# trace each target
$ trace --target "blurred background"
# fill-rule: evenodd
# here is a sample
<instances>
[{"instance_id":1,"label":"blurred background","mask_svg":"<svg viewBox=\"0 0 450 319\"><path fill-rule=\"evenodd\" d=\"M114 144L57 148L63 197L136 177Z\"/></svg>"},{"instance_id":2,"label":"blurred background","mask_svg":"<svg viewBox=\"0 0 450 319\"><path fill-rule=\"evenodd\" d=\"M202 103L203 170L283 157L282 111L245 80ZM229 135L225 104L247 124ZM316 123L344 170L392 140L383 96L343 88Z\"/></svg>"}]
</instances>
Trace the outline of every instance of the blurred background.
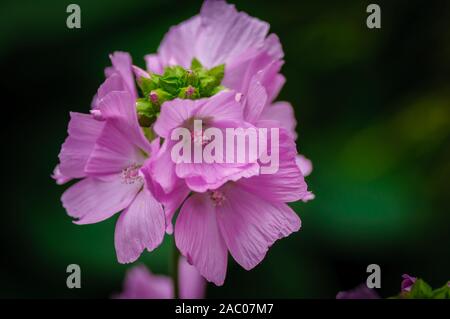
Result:
<instances>
[{"instance_id":1,"label":"blurred background","mask_svg":"<svg viewBox=\"0 0 450 319\"><path fill-rule=\"evenodd\" d=\"M368 1L233 1L239 9L270 23L272 32L278 33L284 47L286 62L283 69L287 82L278 99L293 103L299 124L299 151L313 160L314 172L306 179L317 197L313 202L292 204L304 222L302 230L274 245L261 265L248 273L231 260L224 287L208 286L207 297L334 298L338 291L349 289L365 281L367 265L374 263L381 265L382 287L378 293L386 297L398 293L403 272L422 277L436 288L450 279L450 191L450 7L447 1L373 1L381 6L381 29L367 29L366 22ZM2 202L0 230L0 297L81 298L106 298L121 290L125 271L131 266L117 264L113 242L113 235L116 217L98 224L82 226L74 225L61 206L60 197L66 186L56 186L50 176L66 133L70 111L88 112L92 98L103 79L103 69L110 64L108 54L117 50L130 51L137 65L144 67L143 55L155 51L168 28L199 12L201 1L134 0L110 1L75 0L81 7L81 29L68 29L66 7L74 1L22 1L3 1L0 5L0 51L3 143L2 170ZM156 273L167 274L172 242L167 235L164 244L153 253L144 253L139 260ZM81 265L82 289L66 288L66 266L73 263Z\"/></svg>"}]
</instances>

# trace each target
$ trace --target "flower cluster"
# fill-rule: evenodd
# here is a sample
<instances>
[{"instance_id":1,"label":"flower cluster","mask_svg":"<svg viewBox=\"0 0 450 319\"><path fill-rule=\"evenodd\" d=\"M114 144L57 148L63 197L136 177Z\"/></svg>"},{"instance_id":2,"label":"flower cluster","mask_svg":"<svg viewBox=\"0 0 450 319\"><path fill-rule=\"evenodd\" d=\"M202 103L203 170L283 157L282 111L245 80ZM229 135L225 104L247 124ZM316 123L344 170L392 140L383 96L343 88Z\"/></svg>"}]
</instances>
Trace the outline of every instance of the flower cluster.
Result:
<instances>
[{"instance_id":1,"label":"flower cluster","mask_svg":"<svg viewBox=\"0 0 450 319\"><path fill-rule=\"evenodd\" d=\"M110 56L112 65L105 70L106 79L93 99L89 114L71 113L67 138L62 146L53 176L58 184L80 179L62 194L62 204L77 224L88 224L100 222L120 212L115 231L115 247L119 263L135 262L145 249L152 251L160 245L166 233L174 236L177 248L186 259L208 281L222 286L226 275L228 253L245 269L250 270L261 262L274 242L300 229L300 218L286 203L311 200L315 196L308 190L304 178L312 169L311 162L296 152L296 122L292 106L287 102L274 102L286 79L280 72L283 61L283 51L277 36L269 33L269 25L242 12L221 0L206 0L199 14L169 30L156 53L145 56L146 71L134 65L128 53L116 52ZM263 132L274 130L276 134L264 134L255 159L230 162L220 161L225 153L222 145L202 131L205 127L213 129L216 134L232 129L256 129ZM182 161L186 154L173 157L180 145L173 140L176 129L184 129L192 133L189 139L197 149L212 151L217 162ZM269 145L277 160L276 170L270 174L261 173L267 163L265 151ZM200 133L194 128L196 121L203 121Z\"/></svg>"}]
</instances>

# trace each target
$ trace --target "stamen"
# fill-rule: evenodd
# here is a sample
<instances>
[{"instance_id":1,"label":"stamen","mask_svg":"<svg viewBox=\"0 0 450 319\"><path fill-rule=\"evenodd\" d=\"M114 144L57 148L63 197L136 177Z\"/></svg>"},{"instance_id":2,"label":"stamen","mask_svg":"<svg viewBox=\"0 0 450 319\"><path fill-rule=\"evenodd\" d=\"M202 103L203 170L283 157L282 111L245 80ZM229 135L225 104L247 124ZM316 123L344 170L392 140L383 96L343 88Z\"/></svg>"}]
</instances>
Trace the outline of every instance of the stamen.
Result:
<instances>
[{"instance_id":1,"label":"stamen","mask_svg":"<svg viewBox=\"0 0 450 319\"><path fill-rule=\"evenodd\" d=\"M212 139L205 135L204 135L202 130L193 130L195 131L191 131L191 138L193 142L194 143L198 145L199 144L203 146L208 144L211 140Z\"/></svg>"},{"instance_id":2,"label":"stamen","mask_svg":"<svg viewBox=\"0 0 450 319\"><path fill-rule=\"evenodd\" d=\"M222 192L218 190L216 190L210 192L210 197L213 202L213 205L216 206L222 206L226 199L226 198Z\"/></svg>"},{"instance_id":3,"label":"stamen","mask_svg":"<svg viewBox=\"0 0 450 319\"><path fill-rule=\"evenodd\" d=\"M143 181L142 177L140 174L139 170L141 166L137 164L134 164L122 170L121 175L122 183L125 184L133 184L137 182L142 183Z\"/></svg>"}]
</instances>

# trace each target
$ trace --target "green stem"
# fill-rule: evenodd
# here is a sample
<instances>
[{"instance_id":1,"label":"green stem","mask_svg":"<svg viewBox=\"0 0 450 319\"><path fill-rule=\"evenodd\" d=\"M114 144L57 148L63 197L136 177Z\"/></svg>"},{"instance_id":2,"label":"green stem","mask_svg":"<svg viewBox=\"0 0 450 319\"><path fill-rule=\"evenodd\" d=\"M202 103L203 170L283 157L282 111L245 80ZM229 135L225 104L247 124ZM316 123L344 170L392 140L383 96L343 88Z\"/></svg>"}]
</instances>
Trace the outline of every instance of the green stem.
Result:
<instances>
[{"instance_id":1,"label":"green stem","mask_svg":"<svg viewBox=\"0 0 450 319\"><path fill-rule=\"evenodd\" d=\"M173 239L173 251L171 259L172 275L173 286L174 296L175 299L179 299L179 277L178 266L180 254L175 244L175 242Z\"/></svg>"}]
</instances>

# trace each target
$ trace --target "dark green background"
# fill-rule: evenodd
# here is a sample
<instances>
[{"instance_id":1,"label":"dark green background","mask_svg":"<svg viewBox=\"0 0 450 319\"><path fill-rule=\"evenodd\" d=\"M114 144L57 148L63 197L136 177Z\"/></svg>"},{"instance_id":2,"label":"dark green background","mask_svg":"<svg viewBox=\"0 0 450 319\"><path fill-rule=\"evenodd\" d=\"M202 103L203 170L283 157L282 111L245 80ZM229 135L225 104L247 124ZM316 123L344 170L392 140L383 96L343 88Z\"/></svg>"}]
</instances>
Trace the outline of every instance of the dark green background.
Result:
<instances>
[{"instance_id":1,"label":"dark green background","mask_svg":"<svg viewBox=\"0 0 450 319\"><path fill-rule=\"evenodd\" d=\"M441 286L450 276L449 190L450 170L450 9L447 1L376 1L382 7L382 29L370 30L365 26L367 1L234 1L239 9L269 22L283 43L286 63L283 69L287 82L279 98L294 104L299 125L299 150L314 161L314 171L307 181L316 195L314 202L293 204L302 219L303 226L301 231L275 244L261 265L247 273L232 260L224 287L208 286L208 297L274 297L333 298L338 291L351 288L365 280L367 264L378 263L382 270L382 296L398 293L401 274L408 273L423 277L433 286ZM82 29L70 30L66 28L66 6L73 1L2 1L0 8L0 49L3 147L2 164L2 203L0 228L1 262L0 297L107 297L121 289L124 272L130 266L117 264L113 244L113 234L116 217L95 225L79 226L72 224L61 205L59 198L65 187L56 186L49 176L57 162L59 149L66 136L69 111L88 112L92 97L103 80L103 68L109 65L108 54L116 50L130 51L137 65L143 66L143 55L155 51L167 28L197 13L202 1L85 1L78 0L82 15ZM163 246L153 253L144 253L140 260L149 265L154 272L167 274L171 237L167 237ZM80 264L82 271L82 289L66 289L66 266L72 263Z\"/></svg>"}]
</instances>

